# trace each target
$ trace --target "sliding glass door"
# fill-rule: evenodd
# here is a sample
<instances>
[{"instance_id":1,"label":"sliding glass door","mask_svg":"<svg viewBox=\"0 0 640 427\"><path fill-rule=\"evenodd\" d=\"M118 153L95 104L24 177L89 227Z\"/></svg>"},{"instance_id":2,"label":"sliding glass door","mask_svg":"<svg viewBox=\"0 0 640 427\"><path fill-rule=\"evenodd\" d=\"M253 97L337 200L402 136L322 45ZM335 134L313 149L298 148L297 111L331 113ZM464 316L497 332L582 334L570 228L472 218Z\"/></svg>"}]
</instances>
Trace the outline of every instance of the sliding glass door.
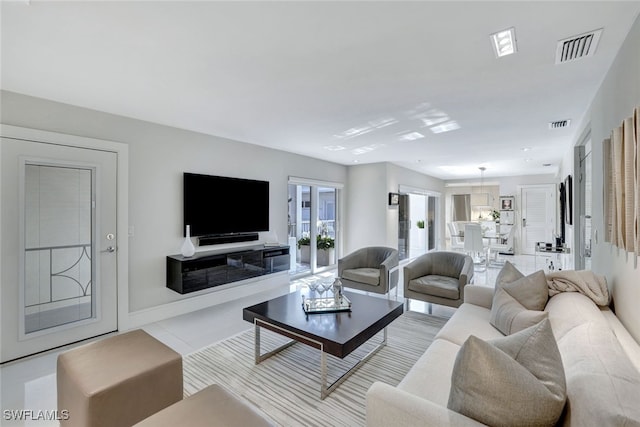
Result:
<instances>
[{"instance_id":1,"label":"sliding glass door","mask_svg":"<svg viewBox=\"0 0 640 427\"><path fill-rule=\"evenodd\" d=\"M335 266L337 262L337 252L339 237L338 207L339 203L339 185L317 182L302 182L298 179L291 179L288 186L288 224L290 245L295 253L295 258L292 263L291 273L295 275L315 274L315 273Z\"/></svg>"}]
</instances>

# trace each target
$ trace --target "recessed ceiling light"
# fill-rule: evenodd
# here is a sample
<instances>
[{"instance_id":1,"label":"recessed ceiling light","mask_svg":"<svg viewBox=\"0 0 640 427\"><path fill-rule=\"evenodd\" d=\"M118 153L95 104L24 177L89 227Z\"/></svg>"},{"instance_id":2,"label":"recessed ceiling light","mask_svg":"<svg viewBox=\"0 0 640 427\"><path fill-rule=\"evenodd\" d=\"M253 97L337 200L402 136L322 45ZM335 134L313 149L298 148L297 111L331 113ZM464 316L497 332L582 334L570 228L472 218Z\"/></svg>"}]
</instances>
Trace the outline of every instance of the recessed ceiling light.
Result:
<instances>
[{"instance_id":1,"label":"recessed ceiling light","mask_svg":"<svg viewBox=\"0 0 640 427\"><path fill-rule=\"evenodd\" d=\"M490 37L494 51L497 58L516 53L517 49L515 32L515 28L513 27L491 34Z\"/></svg>"},{"instance_id":2,"label":"recessed ceiling light","mask_svg":"<svg viewBox=\"0 0 640 427\"><path fill-rule=\"evenodd\" d=\"M521 149L523 152L527 152L531 150L531 147L524 147Z\"/></svg>"}]
</instances>

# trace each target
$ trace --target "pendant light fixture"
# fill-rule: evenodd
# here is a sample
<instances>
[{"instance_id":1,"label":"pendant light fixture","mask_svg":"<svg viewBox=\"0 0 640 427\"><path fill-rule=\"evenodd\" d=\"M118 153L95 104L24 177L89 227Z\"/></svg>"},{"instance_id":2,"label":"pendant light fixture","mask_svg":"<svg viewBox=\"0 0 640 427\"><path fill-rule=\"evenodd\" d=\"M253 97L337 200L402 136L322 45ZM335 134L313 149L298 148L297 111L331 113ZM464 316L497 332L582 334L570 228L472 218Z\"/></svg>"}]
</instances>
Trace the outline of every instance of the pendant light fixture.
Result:
<instances>
[{"instance_id":1,"label":"pendant light fixture","mask_svg":"<svg viewBox=\"0 0 640 427\"><path fill-rule=\"evenodd\" d=\"M491 198L490 194L484 191L483 183L484 177L484 172L486 169L486 167L483 166L479 167L481 175L480 182L480 193L471 193L471 204L472 208L479 210L486 209L491 209L492 207L490 202Z\"/></svg>"}]
</instances>

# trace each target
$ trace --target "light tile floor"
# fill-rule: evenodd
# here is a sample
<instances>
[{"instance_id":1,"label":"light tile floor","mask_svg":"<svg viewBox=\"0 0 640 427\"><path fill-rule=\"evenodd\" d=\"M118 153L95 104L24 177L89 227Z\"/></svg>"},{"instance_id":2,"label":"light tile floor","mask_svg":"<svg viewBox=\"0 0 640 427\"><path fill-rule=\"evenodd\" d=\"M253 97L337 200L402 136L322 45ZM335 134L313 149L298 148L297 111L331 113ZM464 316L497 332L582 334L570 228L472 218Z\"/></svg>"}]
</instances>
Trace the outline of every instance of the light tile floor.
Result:
<instances>
[{"instance_id":1,"label":"light tile floor","mask_svg":"<svg viewBox=\"0 0 640 427\"><path fill-rule=\"evenodd\" d=\"M179 316L146 325L143 329L181 354L186 355L250 328L250 324L242 320L242 308L280 295L290 291L307 289L305 283L320 278L329 279L334 277L336 271L330 271L317 276L299 279L291 282L289 287L283 286L282 288ZM57 421L29 420L16 422L8 420L9 411L16 410L51 411L56 409L56 360L59 353L74 346L63 348L0 366L0 406L2 410L0 426L31 426L46 427L59 425ZM535 261L533 256L512 256L508 259L515 264L522 273L529 274L535 270ZM499 267L476 272L474 278L474 284L492 286L499 271ZM448 307L433 305L432 314L450 317L455 310ZM413 311L427 312L428 304L417 301L412 301L409 308ZM402 300L402 286L399 286L398 299ZM393 289L391 295L395 296Z\"/></svg>"}]
</instances>

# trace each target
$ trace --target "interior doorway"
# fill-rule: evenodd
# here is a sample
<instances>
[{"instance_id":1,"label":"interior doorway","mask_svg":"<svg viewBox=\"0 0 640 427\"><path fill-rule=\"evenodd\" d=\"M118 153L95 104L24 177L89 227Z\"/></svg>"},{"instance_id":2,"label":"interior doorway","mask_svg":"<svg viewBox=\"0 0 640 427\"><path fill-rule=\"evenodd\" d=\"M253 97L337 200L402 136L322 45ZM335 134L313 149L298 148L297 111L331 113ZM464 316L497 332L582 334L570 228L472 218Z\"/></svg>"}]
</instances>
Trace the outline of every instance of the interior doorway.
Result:
<instances>
[{"instance_id":1,"label":"interior doorway","mask_svg":"<svg viewBox=\"0 0 640 427\"><path fill-rule=\"evenodd\" d=\"M399 259L414 258L432 250L436 249L438 233L438 219L439 194L433 193L423 190L409 188L400 186L400 191L398 215L398 239Z\"/></svg>"}]
</instances>

